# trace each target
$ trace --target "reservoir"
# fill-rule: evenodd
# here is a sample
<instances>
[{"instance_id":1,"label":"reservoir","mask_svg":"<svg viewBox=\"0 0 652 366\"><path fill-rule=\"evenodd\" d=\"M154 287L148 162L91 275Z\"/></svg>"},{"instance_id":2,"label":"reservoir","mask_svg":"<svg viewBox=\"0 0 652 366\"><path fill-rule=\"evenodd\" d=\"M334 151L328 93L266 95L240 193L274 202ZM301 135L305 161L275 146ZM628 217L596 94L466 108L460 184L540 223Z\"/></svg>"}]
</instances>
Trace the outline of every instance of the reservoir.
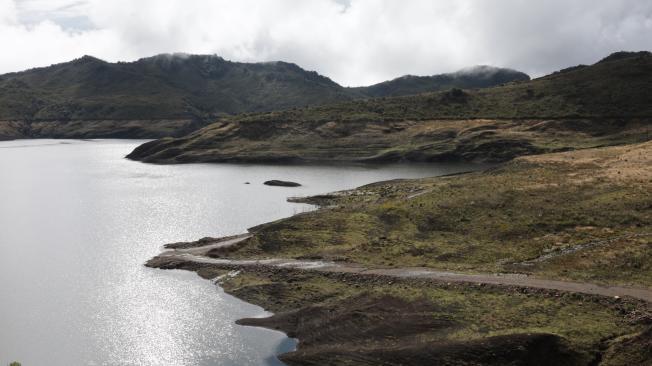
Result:
<instances>
[{"instance_id":1,"label":"reservoir","mask_svg":"<svg viewBox=\"0 0 652 366\"><path fill-rule=\"evenodd\" d=\"M381 180L435 176L480 168L470 164L349 165L345 166L221 164L153 165L130 161L123 157L144 141L124 140L18 140L0 142L0 325L0 366L14 360L29 365L281 365L275 355L294 349L295 343L281 332L235 325L238 318L270 315L262 309L223 293L220 288L190 272L157 270L144 267L143 263L160 252L162 244L243 233L250 227L312 209L309 205L286 202L287 197L310 195L351 188ZM271 179L287 180L302 183L296 188L264 186L263 182Z\"/></svg>"}]
</instances>

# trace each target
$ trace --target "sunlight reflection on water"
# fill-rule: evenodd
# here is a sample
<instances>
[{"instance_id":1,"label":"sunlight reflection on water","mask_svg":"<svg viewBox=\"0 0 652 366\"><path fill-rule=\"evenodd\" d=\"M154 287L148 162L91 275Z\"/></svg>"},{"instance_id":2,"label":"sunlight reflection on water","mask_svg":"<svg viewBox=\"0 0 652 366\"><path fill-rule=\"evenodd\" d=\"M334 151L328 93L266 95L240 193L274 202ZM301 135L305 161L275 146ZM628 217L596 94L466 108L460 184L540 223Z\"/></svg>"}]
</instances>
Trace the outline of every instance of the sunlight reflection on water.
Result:
<instances>
[{"instance_id":1,"label":"sunlight reflection on water","mask_svg":"<svg viewBox=\"0 0 652 366\"><path fill-rule=\"evenodd\" d=\"M153 270L142 266L145 261L159 252L163 243L242 233L249 227L288 216L311 206L286 203L287 196L314 194L349 188L384 179L428 176L470 169L468 165L358 166L347 167L226 165L222 164L170 166L140 164L122 158L140 142L114 140L92 141L23 140L0 143L0 203L0 294L0 365L19 359L25 365L280 365L274 355L291 349L294 343L281 333L263 329L238 326L233 322L239 318L266 315L262 309L224 294L219 288L190 272ZM301 182L304 186L297 188L268 187L261 184L267 179L283 179Z\"/></svg>"}]
</instances>

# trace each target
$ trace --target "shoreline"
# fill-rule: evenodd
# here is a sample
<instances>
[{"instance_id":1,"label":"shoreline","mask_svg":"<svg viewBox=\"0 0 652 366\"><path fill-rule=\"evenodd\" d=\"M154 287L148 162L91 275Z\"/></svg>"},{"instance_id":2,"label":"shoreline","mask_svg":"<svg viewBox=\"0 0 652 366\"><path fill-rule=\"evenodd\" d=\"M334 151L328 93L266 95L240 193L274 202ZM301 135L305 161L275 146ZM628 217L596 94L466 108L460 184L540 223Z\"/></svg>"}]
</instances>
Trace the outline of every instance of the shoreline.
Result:
<instances>
[{"instance_id":1,"label":"shoreline","mask_svg":"<svg viewBox=\"0 0 652 366\"><path fill-rule=\"evenodd\" d=\"M280 276L287 281L310 272L350 286L382 285L395 287L402 286L414 286L420 288L433 287L448 290L458 290L505 294L515 294L550 299L568 298L581 303L592 303L622 313L634 323L652 324L652 289L616 286L603 286L598 284L548 280L513 274L488 274L484 275L440 272L422 268L389 268L371 269L353 265L339 266L332 262L272 259L264 260L230 260L207 257L207 253L215 249L237 248L238 244L252 237L252 231L247 233L219 238L204 238L194 242L171 243L164 246L167 250L147 262L146 266L161 269L179 269L192 271L202 278L210 281L224 292L241 300L261 307L272 315L262 318L245 318L234 320L237 325L260 327L284 333L287 338L295 342L293 349L287 352L280 352L275 355L280 361L290 365L303 365L305 355L301 354L304 337L292 330L285 321L275 319L288 313L299 312L302 308L275 309L270 298L264 300L247 297L227 287L225 283L243 273L254 273L263 277ZM546 337L536 333L534 337Z\"/></svg>"},{"instance_id":2,"label":"shoreline","mask_svg":"<svg viewBox=\"0 0 652 366\"><path fill-rule=\"evenodd\" d=\"M528 285L465 279L458 280L453 274L450 278L433 278L384 273L385 269L365 271L345 269L333 271L326 263L296 263L284 261L271 261L240 263L216 263L196 261L189 258L183 259L172 256L157 256L148 261L147 267L163 269L180 269L194 272L203 279L210 280L224 292L241 300L261 307L272 314L268 317L236 319L235 323L239 325L260 327L284 333L288 339L296 341L294 349L288 352L282 352L275 355L280 361L290 365L304 365L305 353L311 354L312 344L305 345L307 352L303 350L306 337L292 329L285 317L294 314L302 312L303 308L298 307L285 308L284 304L278 309L279 301L268 295L263 299L240 293L238 288L229 288L228 282L243 275L253 275L261 278L278 277L287 282L293 282L297 278L313 274L344 285L358 287L375 286L399 288L412 287L423 289L433 288L444 291L456 291L509 296L513 295L544 299L592 304L622 314L629 324L652 324L652 289L640 289L645 293L641 296L622 296L621 290L636 290L638 289L618 287L614 294L597 293ZM535 337L544 337L546 334L534 334ZM509 277L494 276L498 279L504 279ZM203 247L195 247L191 249L206 249ZM551 281L560 283L573 284L560 281ZM614 289L595 286L601 289ZM250 234L241 234L246 238Z\"/></svg>"},{"instance_id":3,"label":"shoreline","mask_svg":"<svg viewBox=\"0 0 652 366\"><path fill-rule=\"evenodd\" d=\"M283 269L301 271L315 271L333 274L347 274L356 279L376 277L390 281L398 279L416 279L444 283L458 283L470 286L490 285L500 287L523 289L538 289L546 291L584 294L616 298L629 297L652 304L652 288L622 286L583 282L561 281L534 277L516 273L461 273L445 271L422 267L398 267L370 268L357 264L353 264L314 260L302 260L278 258L241 260L214 258L208 255L211 251L218 249L233 250L240 243L251 238L253 234L247 233L216 239L207 244L204 238L196 242L184 243L187 247L182 247L177 243L164 245L168 250L149 260L145 265L152 268L171 269L212 268L226 270L264 270Z\"/></svg>"},{"instance_id":4,"label":"shoreline","mask_svg":"<svg viewBox=\"0 0 652 366\"><path fill-rule=\"evenodd\" d=\"M395 180L369 184L360 188L289 200L314 204L320 209L250 228L247 234L166 245L166 251L146 262L151 268L192 270L203 278L212 279L228 293L274 313L270 318L236 320L237 324L277 329L300 341L295 351L278 356L289 365L335 365L348 362L358 364L418 365L433 361L488 365L516 363L538 365L543 354L560 365L621 365L648 362L647 345L652 339L652 291L643 258L638 265L622 264L637 277L611 269L606 273L604 261L625 250L639 250L645 254L652 235L648 232L645 187L652 172L646 168L651 143L524 157L483 172L410 180ZM423 232L433 227L460 231L452 246L463 255L429 257L424 248L413 256L416 244L422 246ZM519 254L506 261L503 254L492 257L464 250L479 247L473 241L498 237L496 242L486 241L482 247ZM468 220L469 215L519 225L499 236L489 220L490 237L486 237L487 223ZM415 233L408 223L424 214L442 215ZM392 250L411 244L405 240L414 240L403 256L376 254L378 246ZM556 227L560 212L573 208L573 230L569 231L564 220ZM564 243L536 243L552 234L562 238ZM605 194L608 209L597 209L595 198ZM533 217L541 233L532 230L533 205L543 212ZM446 248L447 242L435 237L430 245ZM586 216L596 223L593 227L576 221ZM523 246L524 240L538 245L538 252ZM498 198L488 199L486 189L491 186ZM586 258L595 258L596 267L585 266ZM575 195L580 186L590 200ZM467 266L452 267L450 259ZM514 236L513 231L531 236ZM614 201L613 192L621 192Z\"/></svg>"}]
</instances>

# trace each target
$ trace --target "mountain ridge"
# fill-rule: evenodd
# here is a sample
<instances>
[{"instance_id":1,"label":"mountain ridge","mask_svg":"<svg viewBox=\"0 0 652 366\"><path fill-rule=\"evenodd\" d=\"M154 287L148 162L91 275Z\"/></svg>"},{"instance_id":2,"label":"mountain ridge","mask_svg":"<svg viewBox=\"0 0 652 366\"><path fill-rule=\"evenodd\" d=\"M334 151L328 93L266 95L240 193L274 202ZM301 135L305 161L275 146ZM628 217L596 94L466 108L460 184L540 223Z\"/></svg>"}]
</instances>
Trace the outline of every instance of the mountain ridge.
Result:
<instances>
[{"instance_id":1,"label":"mountain ridge","mask_svg":"<svg viewBox=\"0 0 652 366\"><path fill-rule=\"evenodd\" d=\"M236 161L259 162L298 161L413 161L470 160L503 161L522 155L643 141L648 138L652 114L652 54L634 54L629 57L619 56L613 60L555 73L526 82L509 83L490 88L471 90L452 89L444 91L414 95L349 101L330 105L267 113L245 114L220 119L215 123L181 138L159 140L144 144L127 156L132 159L155 163L178 163Z\"/></svg>"},{"instance_id":2,"label":"mountain ridge","mask_svg":"<svg viewBox=\"0 0 652 366\"><path fill-rule=\"evenodd\" d=\"M232 62L216 55L193 55L176 53L155 55L130 62L113 63L86 55L68 62L0 75L0 138L43 137L104 137L108 135L119 137L148 137L179 136L223 116L244 113L291 109L368 98L360 89L345 88L318 72L305 70L296 64L282 61L254 63ZM119 127L118 131L71 128L71 121L128 121L130 128ZM179 120L179 129L157 128L157 122L146 125L148 121ZM34 123L48 123L48 129L41 128ZM134 129L134 121L139 121L141 130ZM187 120L192 121L192 128L188 130ZM15 124L20 124L20 134Z\"/></svg>"},{"instance_id":3,"label":"mountain ridge","mask_svg":"<svg viewBox=\"0 0 652 366\"><path fill-rule=\"evenodd\" d=\"M428 76L406 75L390 80L364 87L355 87L350 89L361 93L369 97L377 97L400 96L416 94L439 91L454 88L468 89L477 88L484 88L498 85L509 82L530 81L530 76L522 72L507 68L502 68L485 65L477 65L470 67L464 68L454 72L440 74Z\"/></svg>"}]
</instances>

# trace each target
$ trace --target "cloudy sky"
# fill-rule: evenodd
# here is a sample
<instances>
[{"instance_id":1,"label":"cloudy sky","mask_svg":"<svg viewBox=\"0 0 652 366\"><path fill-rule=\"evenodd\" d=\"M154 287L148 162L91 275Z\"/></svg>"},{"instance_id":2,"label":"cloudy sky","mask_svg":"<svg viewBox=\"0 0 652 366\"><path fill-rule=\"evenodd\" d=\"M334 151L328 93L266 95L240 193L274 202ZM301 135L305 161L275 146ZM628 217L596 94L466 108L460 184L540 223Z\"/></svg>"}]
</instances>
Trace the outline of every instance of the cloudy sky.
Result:
<instances>
[{"instance_id":1,"label":"cloudy sky","mask_svg":"<svg viewBox=\"0 0 652 366\"><path fill-rule=\"evenodd\" d=\"M366 85L406 74L427 75L456 70L466 66L482 64L510 67L538 76L571 65L594 62L616 50L652 50L652 1L648 0L490 0L137 0L0 0L0 73L63 62L87 54L109 61L129 61L156 54L177 52L215 54L234 61L263 61L284 60L321 73L346 86Z\"/></svg>"}]
</instances>

